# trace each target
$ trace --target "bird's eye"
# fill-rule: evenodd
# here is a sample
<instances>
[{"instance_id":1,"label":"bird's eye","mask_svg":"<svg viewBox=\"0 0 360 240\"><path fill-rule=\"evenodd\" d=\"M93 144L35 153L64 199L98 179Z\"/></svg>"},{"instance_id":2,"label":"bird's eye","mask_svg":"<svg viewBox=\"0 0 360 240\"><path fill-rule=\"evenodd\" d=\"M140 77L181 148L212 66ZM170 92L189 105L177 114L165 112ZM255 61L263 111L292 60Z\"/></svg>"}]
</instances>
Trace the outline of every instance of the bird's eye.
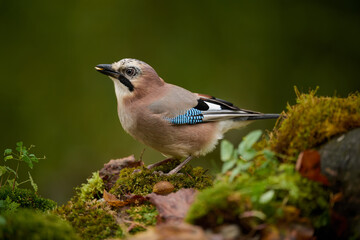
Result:
<instances>
[{"instance_id":1,"label":"bird's eye","mask_svg":"<svg viewBox=\"0 0 360 240\"><path fill-rule=\"evenodd\" d=\"M136 73L137 73L135 68L131 67L130 67L125 70L125 71L127 75L131 77L136 75Z\"/></svg>"}]
</instances>

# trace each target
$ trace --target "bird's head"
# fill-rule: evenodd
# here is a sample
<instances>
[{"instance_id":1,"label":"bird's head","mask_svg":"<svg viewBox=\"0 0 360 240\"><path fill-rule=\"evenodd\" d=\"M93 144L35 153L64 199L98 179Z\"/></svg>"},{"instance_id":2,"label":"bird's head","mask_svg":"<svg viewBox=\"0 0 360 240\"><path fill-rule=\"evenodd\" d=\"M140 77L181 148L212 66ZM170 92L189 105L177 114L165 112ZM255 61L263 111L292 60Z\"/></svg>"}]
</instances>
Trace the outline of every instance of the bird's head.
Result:
<instances>
[{"instance_id":1,"label":"bird's head","mask_svg":"<svg viewBox=\"0 0 360 240\"><path fill-rule=\"evenodd\" d=\"M137 95L139 97L150 92L152 88L158 87L164 84L163 80L158 76L156 72L151 66L146 63L139 60L126 58L112 64L100 64L95 67L96 70L108 76L113 80L115 87L115 91L118 98L122 98L126 96L133 96Z\"/></svg>"}]
</instances>

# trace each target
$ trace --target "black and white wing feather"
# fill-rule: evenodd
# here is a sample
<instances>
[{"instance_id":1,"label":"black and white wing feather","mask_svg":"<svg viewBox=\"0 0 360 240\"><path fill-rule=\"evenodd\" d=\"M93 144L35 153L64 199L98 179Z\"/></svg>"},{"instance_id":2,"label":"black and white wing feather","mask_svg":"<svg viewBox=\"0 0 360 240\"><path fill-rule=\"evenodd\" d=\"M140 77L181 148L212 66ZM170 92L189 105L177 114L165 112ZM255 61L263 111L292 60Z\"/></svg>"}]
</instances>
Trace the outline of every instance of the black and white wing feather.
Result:
<instances>
[{"instance_id":1,"label":"black and white wing feather","mask_svg":"<svg viewBox=\"0 0 360 240\"><path fill-rule=\"evenodd\" d=\"M231 103L227 101L210 96L206 95L198 94L197 105L192 108L187 110L185 114L181 114L171 118L165 118L166 120L175 125L190 124L196 124L209 122L229 120L240 121L277 118L280 116L277 114L265 114L249 110L241 109L235 106Z\"/></svg>"}]
</instances>

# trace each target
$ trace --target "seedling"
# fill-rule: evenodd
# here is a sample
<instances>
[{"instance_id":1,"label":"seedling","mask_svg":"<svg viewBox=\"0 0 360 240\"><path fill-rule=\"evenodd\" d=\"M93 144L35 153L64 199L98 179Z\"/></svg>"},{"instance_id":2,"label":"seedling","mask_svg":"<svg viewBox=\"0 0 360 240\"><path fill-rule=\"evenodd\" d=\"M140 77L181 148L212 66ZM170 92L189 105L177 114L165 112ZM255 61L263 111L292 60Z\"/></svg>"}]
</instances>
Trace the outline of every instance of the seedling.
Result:
<instances>
[{"instance_id":1,"label":"seedling","mask_svg":"<svg viewBox=\"0 0 360 240\"><path fill-rule=\"evenodd\" d=\"M33 153L30 153L30 150L36 146L32 145L28 147L24 146L22 142L17 142L16 145L15 152L11 149L5 149L4 154L4 160L5 164L0 166L0 189L4 185L8 184L10 187L11 185L13 192L16 187L25 183L30 182L35 192L37 192L38 188L37 184L33 180L32 176L28 170L28 179L21 182L18 182L19 177L18 173L19 167L21 163L25 163L32 170L35 162L36 163L41 159L45 159L45 156L41 158L36 157ZM5 163L9 161L17 161L15 170ZM4 181L5 177L7 179Z\"/></svg>"}]
</instances>

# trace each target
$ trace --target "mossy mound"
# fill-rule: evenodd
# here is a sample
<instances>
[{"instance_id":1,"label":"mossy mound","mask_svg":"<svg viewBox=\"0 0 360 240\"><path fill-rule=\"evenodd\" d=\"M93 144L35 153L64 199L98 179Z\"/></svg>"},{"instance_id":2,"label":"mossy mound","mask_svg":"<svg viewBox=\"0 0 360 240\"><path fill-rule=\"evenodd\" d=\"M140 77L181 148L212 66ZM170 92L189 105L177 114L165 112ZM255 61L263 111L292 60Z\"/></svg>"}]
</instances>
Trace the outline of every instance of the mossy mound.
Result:
<instances>
[{"instance_id":1,"label":"mossy mound","mask_svg":"<svg viewBox=\"0 0 360 240\"><path fill-rule=\"evenodd\" d=\"M206 228L212 228L225 224L238 224L246 233L254 229L251 228L264 222L271 223L284 220L287 217L289 209L297 211L302 214L297 217L304 217L316 227L321 227L329 224L329 203L330 193L319 184L301 177L299 173L295 171L294 166L290 164L278 164L266 170L247 172L241 173L234 181L230 183L226 175L212 187L199 193L196 200L191 206L186 219L190 223L200 225ZM252 218L244 218L243 215L247 213L253 214Z\"/></svg>"},{"instance_id":2,"label":"mossy mound","mask_svg":"<svg viewBox=\"0 0 360 240\"><path fill-rule=\"evenodd\" d=\"M63 220L59 217L52 214L42 213L38 211L27 209L20 209L14 213L6 213L2 216L4 221L0 223L0 239L10 239L14 240L33 239L63 240L75 240L80 239L76 234L70 225L70 224Z\"/></svg>"},{"instance_id":3,"label":"mossy mound","mask_svg":"<svg viewBox=\"0 0 360 240\"><path fill-rule=\"evenodd\" d=\"M13 191L12 188L8 186L4 186L0 188L0 200L4 200L8 199L12 202L19 204L19 207L24 208L28 208L41 210L42 211L51 210L55 208L57 204L54 201L40 197L31 190L28 189L16 188Z\"/></svg>"},{"instance_id":4,"label":"mossy mound","mask_svg":"<svg viewBox=\"0 0 360 240\"><path fill-rule=\"evenodd\" d=\"M168 163L167 163L150 170L144 167L130 168L126 168L121 170L119 177L116 183L110 191L110 193L120 196L127 194L147 195L153 191L153 186L157 183L161 181L166 181L171 182L174 186L174 192L182 188L194 188L200 190L212 186L213 180L210 175L206 174L206 170L200 167L194 168L187 164L180 172L180 174L171 175L169 176L155 173L159 171L164 172L168 172L177 166L181 162L177 161L173 161Z\"/></svg>"},{"instance_id":5,"label":"mossy mound","mask_svg":"<svg viewBox=\"0 0 360 240\"><path fill-rule=\"evenodd\" d=\"M308 94L300 94L296 88L295 89L297 96L297 104L292 106L288 105L286 112L282 113L282 117L270 135L270 140L268 143L272 150L280 154L284 154L288 159L296 160L296 157L301 151L315 147L334 136L348 131L355 128L360 127L360 94L358 93L349 95L347 98L331 97L319 97L315 96L316 90L312 91Z\"/></svg>"},{"instance_id":6,"label":"mossy mound","mask_svg":"<svg viewBox=\"0 0 360 240\"><path fill-rule=\"evenodd\" d=\"M115 217L110 213L110 209L105 202L100 202L96 200L84 202L75 197L65 205L62 206L56 209L54 212L69 222L82 239L101 239L121 237L123 236L122 230L116 222Z\"/></svg>"},{"instance_id":7,"label":"mossy mound","mask_svg":"<svg viewBox=\"0 0 360 240\"><path fill-rule=\"evenodd\" d=\"M212 228L227 224L237 224L246 233L253 230L263 223L271 224L295 222L310 224L312 228L319 229L324 228L330 224L331 200L331 192L328 187L303 177L295 168L295 161L300 152L308 149L315 148L335 136L349 131L360 126L360 97L358 93L350 95L346 98L330 97L318 97L314 95L316 91L312 91L308 94L300 94L296 88L297 102L294 106L288 106L273 131L269 133L270 137L264 136L260 142L253 136L261 136L258 134L250 133L236 149L230 142L222 143L221 155L224 162L223 171L214 186L199 193L187 216L187 222L200 225L206 228Z\"/></svg>"}]
</instances>

